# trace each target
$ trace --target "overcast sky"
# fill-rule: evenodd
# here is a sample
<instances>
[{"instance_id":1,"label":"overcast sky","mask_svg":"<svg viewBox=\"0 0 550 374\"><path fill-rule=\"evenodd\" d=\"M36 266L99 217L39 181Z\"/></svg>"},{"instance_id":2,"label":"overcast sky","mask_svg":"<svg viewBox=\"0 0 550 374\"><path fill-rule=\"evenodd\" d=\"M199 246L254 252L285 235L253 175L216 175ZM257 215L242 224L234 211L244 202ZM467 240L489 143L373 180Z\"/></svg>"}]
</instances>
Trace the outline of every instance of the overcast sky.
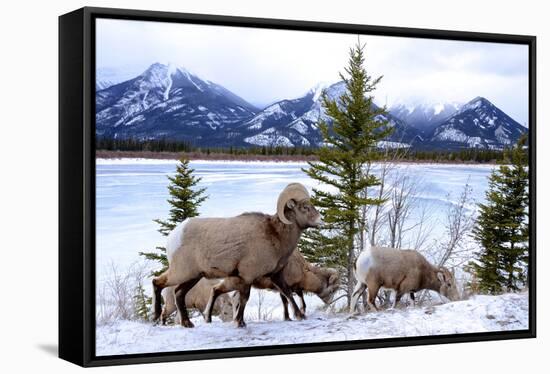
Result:
<instances>
[{"instance_id":1,"label":"overcast sky","mask_svg":"<svg viewBox=\"0 0 550 374\"><path fill-rule=\"evenodd\" d=\"M169 63L184 67L200 77L220 84L252 103L261 106L281 99L299 97L320 82L337 82L339 72L343 72L347 62L349 48L357 42L357 35L217 26L192 25L171 23L97 19L96 40L97 68L128 79L138 75L154 62ZM528 47L524 45L449 41L360 35L361 43L366 43L366 68L372 76L384 75L375 93L377 103L391 105L397 103L413 104L417 102L466 102L477 96L484 96L521 124L528 124Z\"/></svg>"}]
</instances>

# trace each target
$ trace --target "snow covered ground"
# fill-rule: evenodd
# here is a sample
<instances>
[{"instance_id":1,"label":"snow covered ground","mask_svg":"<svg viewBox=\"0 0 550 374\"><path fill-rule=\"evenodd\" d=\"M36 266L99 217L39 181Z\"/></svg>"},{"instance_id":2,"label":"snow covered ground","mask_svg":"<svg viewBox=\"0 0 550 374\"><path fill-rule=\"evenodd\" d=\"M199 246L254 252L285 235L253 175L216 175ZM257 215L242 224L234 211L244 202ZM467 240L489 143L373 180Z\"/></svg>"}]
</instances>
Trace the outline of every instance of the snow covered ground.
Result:
<instances>
[{"instance_id":1,"label":"snow covered ground","mask_svg":"<svg viewBox=\"0 0 550 374\"><path fill-rule=\"evenodd\" d=\"M160 352L239 347L294 344L303 343L340 341L466 333L528 329L528 293L494 296L476 296L468 300L419 308L405 307L396 309L359 315L350 315L346 313L332 314L319 311L311 311L307 320L287 322L279 320L269 321L255 321L247 320L247 327L242 329L237 328L232 324L214 320L212 324L205 324L201 317L193 318L196 328L188 329L177 326L156 326L151 323L128 321L118 321L98 326L96 333L96 355L111 355L154 352Z\"/></svg>"}]
</instances>

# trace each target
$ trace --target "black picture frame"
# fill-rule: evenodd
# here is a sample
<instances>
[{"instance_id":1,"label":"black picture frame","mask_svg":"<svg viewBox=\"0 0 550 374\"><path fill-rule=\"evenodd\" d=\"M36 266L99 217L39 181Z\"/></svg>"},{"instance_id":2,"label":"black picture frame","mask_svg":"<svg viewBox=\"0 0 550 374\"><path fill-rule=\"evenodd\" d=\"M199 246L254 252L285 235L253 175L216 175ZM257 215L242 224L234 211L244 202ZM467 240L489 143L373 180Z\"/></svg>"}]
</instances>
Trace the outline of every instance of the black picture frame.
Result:
<instances>
[{"instance_id":1,"label":"black picture frame","mask_svg":"<svg viewBox=\"0 0 550 374\"><path fill-rule=\"evenodd\" d=\"M282 354L452 343L527 338L536 338L536 86L536 36L531 36L439 30L271 19L135 10L85 7L59 17L59 357L81 366L97 366ZM97 357L95 353L95 131L95 22L96 18L106 18L262 28L319 31L338 33L357 33L374 35L522 44L529 46L529 132L530 218L529 233L530 247L529 270L529 329L514 331L381 339L371 340L222 349L181 352L137 354Z\"/></svg>"}]
</instances>

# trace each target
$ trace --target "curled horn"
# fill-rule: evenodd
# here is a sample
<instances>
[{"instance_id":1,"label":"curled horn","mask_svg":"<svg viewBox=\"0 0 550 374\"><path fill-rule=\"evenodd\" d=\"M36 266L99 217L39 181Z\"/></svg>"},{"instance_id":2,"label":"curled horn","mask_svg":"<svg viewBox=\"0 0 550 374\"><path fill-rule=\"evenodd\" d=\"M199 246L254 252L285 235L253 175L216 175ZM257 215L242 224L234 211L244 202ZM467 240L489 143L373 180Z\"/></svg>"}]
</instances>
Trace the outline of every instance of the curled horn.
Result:
<instances>
[{"instance_id":1,"label":"curled horn","mask_svg":"<svg viewBox=\"0 0 550 374\"><path fill-rule=\"evenodd\" d=\"M285 217L284 213L285 207L288 201L292 199L299 201L305 199L309 199L310 197L309 193L303 185L299 183L291 183L283 190L279 196L277 203L277 214L279 218L283 223L288 225L293 224Z\"/></svg>"}]
</instances>

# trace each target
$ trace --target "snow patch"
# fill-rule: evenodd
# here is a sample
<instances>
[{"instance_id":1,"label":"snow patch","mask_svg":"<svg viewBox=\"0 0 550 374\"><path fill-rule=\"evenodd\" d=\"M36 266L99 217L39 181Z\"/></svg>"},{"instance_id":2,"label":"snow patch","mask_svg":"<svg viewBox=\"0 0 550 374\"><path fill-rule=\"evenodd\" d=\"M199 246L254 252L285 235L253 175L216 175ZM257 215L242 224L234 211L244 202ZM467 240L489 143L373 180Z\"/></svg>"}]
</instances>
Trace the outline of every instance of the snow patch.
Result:
<instances>
[{"instance_id":1,"label":"snow patch","mask_svg":"<svg viewBox=\"0 0 550 374\"><path fill-rule=\"evenodd\" d=\"M399 148L401 149L406 148L410 148L411 145L406 143L391 141L380 141L377 143L377 147L385 149L394 149Z\"/></svg>"},{"instance_id":2,"label":"snow patch","mask_svg":"<svg viewBox=\"0 0 550 374\"><path fill-rule=\"evenodd\" d=\"M451 334L522 330L529 329L529 299L527 293L494 296L476 296L468 300L418 308L401 306L395 309L356 315L344 313L333 314L319 311L309 312L307 320L288 322L279 320L263 321L247 319L247 328L237 328L231 323L224 323L217 319L210 324L206 324L201 317L191 318L196 328L188 329L177 326L158 326L148 323L122 320L97 326L96 335L96 351L98 356L128 354L181 351L243 347L379 339L398 337L431 336Z\"/></svg>"},{"instance_id":3,"label":"snow patch","mask_svg":"<svg viewBox=\"0 0 550 374\"><path fill-rule=\"evenodd\" d=\"M182 74L186 76L187 80L200 91L203 92L203 89L193 81L192 75L185 69L183 68L179 68L179 70Z\"/></svg>"},{"instance_id":4,"label":"snow patch","mask_svg":"<svg viewBox=\"0 0 550 374\"><path fill-rule=\"evenodd\" d=\"M264 133L245 138L244 141L247 143L256 145L261 146L275 146L294 147L294 145L287 137L280 135L268 133L264 132Z\"/></svg>"},{"instance_id":5,"label":"snow patch","mask_svg":"<svg viewBox=\"0 0 550 374\"><path fill-rule=\"evenodd\" d=\"M168 65L167 74L167 81L166 88L163 95L164 99L164 100L168 100L169 96L169 93L173 83L172 76L172 75L176 70L176 68L171 64Z\"/></svg>"},{"instance_id":6,"label":"snow patch","mask_svg":"<svg viewBox=\"0 0 550 374\"><path fill-rule=\"evenodd\" d=\"M435 115L439 115L445 109L445 105L441 103L436 103L433 109L433 114Z\"/></svg>"},{"instance_id":7,"label":"snow patch","mask_svg":"<svg viewBox=\"0 0 550 374\"><path fill-rule=\"evenodd\" d=\"M462 113L469 110L474 110L480 108L482 105L482 101L479 97L471 101L463 106L462 107L459 112Z\"/></svg>"},{"instance_id":8,"label":"snow patch","mask_svg":"<svg viewBox=\"0 0 550 374\"><path fill-rule=\"evenodd\" d=\"M511 143L511 142L506 131L508 129L503 128L503 126L501 125L499 126L498 126L494 133L496 138L500 143L505 144L507 145Z\"/></svg>"},{"instance_id":9,"label":"snow patch","mask_svg":"<svg viewBox=\"0 0 550 374\"><path fill-rule=\"evenodd\" d=\"M145 117L141 114L134 117L129 121L124 124L126 126L134 124L139 122L143 122L145 119Z\"/></svg>"},{"instance_id":10,"label":"snow patch","mask_svg":"<svg viewBox=\"0 0 550 374\"><path fill-rule=\"evenodd\" d=\"M307 134L309 130L308 126L301 120L298 120L291 123L290 128L294 129L300 133L301 134Z\"/></svg>"}]
</instances>

